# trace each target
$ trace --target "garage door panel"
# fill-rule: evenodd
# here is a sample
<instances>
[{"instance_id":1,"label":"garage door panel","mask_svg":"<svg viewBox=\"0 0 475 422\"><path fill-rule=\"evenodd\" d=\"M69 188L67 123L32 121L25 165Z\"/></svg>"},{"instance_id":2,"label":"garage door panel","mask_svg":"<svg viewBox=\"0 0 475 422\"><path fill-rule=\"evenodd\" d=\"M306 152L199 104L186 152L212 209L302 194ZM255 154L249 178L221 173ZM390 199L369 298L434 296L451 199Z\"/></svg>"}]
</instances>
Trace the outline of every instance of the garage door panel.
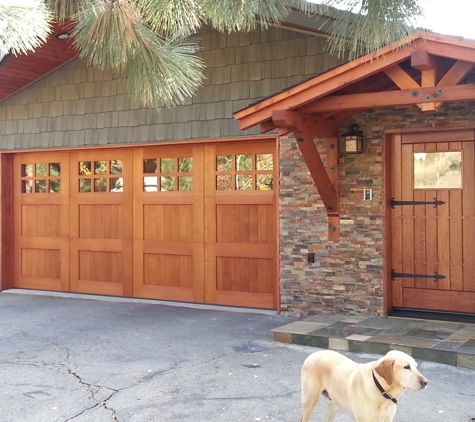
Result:
<instances>
[{"instance_id":1,"label":"garage door panel","mask_svg":"<svg viewBox=\"0 0 475 422\"><path fill-rule=\"evenodd\" d=\"M189 254L182 250L177 253L167 253L166 249L162 249L163 253L149 252L157 249L153 247L147 248L148 252L144 252L144 245L148 242L134 241L134 255L136 259L134 267L134 288L135 296L177 301L198 302L204 302L204 272L203 268L204 262L203 245L195 244L192 250L188 250Z\"/></svg>"},{"instance_id":2,"label":"garage door panel","mask_svg":"<svg viewBox=\"0 0 475 422\"><path fill-rule=\"evenodd\" d=\"M123 255L121 251L105 251L79 250L78 256L79 258L79 280L98 281L112 283L125 283L125 278Z\"/></svg>"},{"instance_id":3,"label":"garage door panel","mask_svg":"<svg viewBox=\"0 0 475 422\"><path fill-rule=\"evenodd\" d=\"M233 204L222 205L216 204L216 242L239 243L258 243L265 244L272 243L275 238L275 224L274 205L250 204Z\"/></svg>"},{"instance_id":4,"label":"garage door panel","mask_svg":"<svg viewBox=\"0 0 475 422\"><path fill-rule=\"evenodd\" d=\"M117 245L108 245L101 247L101 245L93 244L87 242L74 242L71 247L71 268L71 291L89 293L110 295L129 296L133 296L131 263L132 259L132 250L131 246Z\"/></svg>"},{"instance_id":5,"label":"garage door panel","mask_svg":"<svg viewBox=\"0 0 475 422\"><path fill-rule=\"evenodd\" d=\"M208 166L213 166L213 174L206 177L206 199L205 204L207 217L205 221L206 238L206 301L210 303L269 308L276 308L277 272L276 193L273 189L273 181L277 176L274 160L275 144L269 143L215 145L206 147L208 158Z\"/></svg>"},{"instance_id":6,"label":"garage door panel","mask_svg":"<svg viewBox=\"0 0 475 422\"><path fill-rule=\"evenodd\" d=\"M216 289L219 291L229 291L259 293L273 293L273 286L262 282L262 280L267 280L271 278L274 263L272 259L266 259L246 258L218 257L216 266L217 274L216 278L217 282Z\"/></svg>"},{"instance_id":7,"label":"garage door panel","mask_svg":"<svg viewBox=\"0 0 475 422\"><path fill-rule=\"evenodd\" d=\"M22 204L21 209L21 232L22 236L31 237L61 237L65 235L68 236L67 231L65 234L61 223L62 219L61 204ZM38 220L42 222L42 224L38 224Z\"/></svg>"},{"instance_id":8,"label":"garage door panel","mask_svg":"<svg viewBox=\"0 0 475 422\"><path fill-rule=\"evenodd\" d=\"M124 224L125 215L124 204L78 204L78 238L110 239L120 240L126 237L126 224Z\"/></svg>"},{"instance_id":9,"label":"garage door panel","mask_svg":"<svg viewBox=\"0 0 475 422\"><path fill-rule=\"evenodd\" d=\"M132 151L124 149L111 150L94 150L75 152L70 155L70 183L71 254L71 290L99 294L133 296L132 207Z\"/></svg>"},{"instance_id":10,"label":"garage door panel","mask_svg":"<svg viewBox=\"0 0 475 422\"><path fill-rule=\"evenodd\" d=\"M69 239L57 239L38 237L33 238L24 238L16 241L15 246L15 287L24 288L36 288L56 290L61 291L69 288Z\"/></svg>"},{"instance_id":11,"label":"garage door panel","mask_svg":"<svg viewBox=\"0 0 475 422\"><path fill-rule=\"evenodd\" d=\"M22 277L28 277L49 278L59 280L61 273L61 251L58 249L51 249L27 247L23 247L21 250L21 258L22 264L21 273Z\"/></svg>"},{"instance_id":12,"label":"garage door panel","mask_svg":"<svg viewBox=\"0 0 475 422\"><path fill-rule=\"evenodd\" d=\"M193 240L193 218L194 212L193 204L147 204L143 205L143 240L170 241L177 241L188 242Z\"/></svg>"},{"instance_id":13,"label":"garage door panel","mask_svg":"<svg viewBox=\"0 0 475 422\"><path fill-rule=\"evenodd\" d=\"M159 254L144 253L144 285L151 286L162 286L177 287L189 289L193 287L193 255Z\"/></svg>"},{"instance_id":14,"label":"garage door panel","mask_svg":"<svg viewBox=\"0 0 475 422\"><path fill-rule=\"evenodd\" d=\"M13 177L14 209L14 287L56 290L69 290L69 183L68 165L69 155L65 153L54 153L18 154L14 156Z\"/></svg>"},{"instance_id":15,"label":"garage door panel","mask_svg":"<svg viewBox=\"0 0 475 422\"><path fill-rule=\"evenodd\" d=\"M203 245L203 217L204 219L202 180L202 146L183 146L179 147L145 148L136 150L134 154L134 166L138 170L134 180L134 280L134 287L138 296L151 297L168 300L181 300L197 302L204 302L203 280L204 276L203 263L204 258Z\"/></svg>"}]
</instances>

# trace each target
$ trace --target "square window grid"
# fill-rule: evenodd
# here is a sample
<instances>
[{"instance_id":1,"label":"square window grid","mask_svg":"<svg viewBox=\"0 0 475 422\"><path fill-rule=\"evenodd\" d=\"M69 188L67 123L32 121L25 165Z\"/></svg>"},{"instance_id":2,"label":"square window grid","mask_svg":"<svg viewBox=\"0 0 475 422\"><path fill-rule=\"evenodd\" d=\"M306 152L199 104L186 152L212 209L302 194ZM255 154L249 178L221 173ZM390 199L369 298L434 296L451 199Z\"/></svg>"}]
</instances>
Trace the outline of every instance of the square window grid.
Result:
<instances>
[{"instance_id":1,"label":"square window grid","mask_svg":"<svg viewBox=\"0 0 475 422\"><path fill-rule=\"evenodd\" d=\"M21 189L21 193L37 194L42 193L61 193L61 164L56 162L54 163L33 163L21 164L20 171Z\"/></svg>"},{"instance_id":2,"label":"square window grid","mask_svg":"<svg viewBox=\"0 0 475 422\"><path fill-rule=\"evenodd\" d=\"M274 159L273 154L266 154L247 154L225 155L216 156L216 190L221 191L244 191L267 190L273 190L273 179Z\"/></svg>"},{"instance_id":3,"label":"square window grid","mask_svg":"<svg viewBox=\"0 0 475 422\"><path fill-rule=\"evenodd\" d=\"M180 191L184 192L193 190L193 157L161 157L157 158L147 158L143 160L143 192L167 192Z\"/></svg>"},{"instance_id":4,"label":"square window grid","mask_svg":"<svg viewBox=\"0 0 475 422\"><path fill-rule=\"evenodd\" d=\"M78 188L79 192L84 193L94 193L103 192L118 193L123 192L124 182L122 174L123 174L123 164L122 160L99 160L97 161L80 161L78 164L78 177L79 175Z\"/></svg>"}]
</instances>

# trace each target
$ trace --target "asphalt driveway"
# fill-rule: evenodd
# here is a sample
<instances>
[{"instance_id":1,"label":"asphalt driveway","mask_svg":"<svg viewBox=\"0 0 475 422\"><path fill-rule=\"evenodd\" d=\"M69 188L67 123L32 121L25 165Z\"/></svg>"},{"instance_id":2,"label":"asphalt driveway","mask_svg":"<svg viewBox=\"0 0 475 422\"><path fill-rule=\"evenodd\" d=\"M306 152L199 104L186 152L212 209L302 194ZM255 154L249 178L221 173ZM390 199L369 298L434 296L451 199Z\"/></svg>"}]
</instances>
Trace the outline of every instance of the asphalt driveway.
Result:
<instances>
[{"instance_id":1,"label":"asphalt driveway","mask_svg":"<svg viewBox=\"0 0 475 422\"><path fill-rule=\"evenodd\" d=\"M282 316L217 309L200 309L164 305L156 302L141 302L60 297L8 291L0 294L0 422L7 422L159 422L172 421L203 422L226 421L230 422L267 421L297 422L299 418L299 371L304 358L316 349L273 343L271 339L271 329L292 321ZM396 421L419 422L475 422L475 371L421 361L420 370L430 381L429 389L417 392L405 392L400 401ZM378 356L346 354L359 362L373 360ZM312 421L322 421L324 416L323 402L317 408ZM340 413L336 422L350 422L349 418Z\"/></svg>"}]
</instances>

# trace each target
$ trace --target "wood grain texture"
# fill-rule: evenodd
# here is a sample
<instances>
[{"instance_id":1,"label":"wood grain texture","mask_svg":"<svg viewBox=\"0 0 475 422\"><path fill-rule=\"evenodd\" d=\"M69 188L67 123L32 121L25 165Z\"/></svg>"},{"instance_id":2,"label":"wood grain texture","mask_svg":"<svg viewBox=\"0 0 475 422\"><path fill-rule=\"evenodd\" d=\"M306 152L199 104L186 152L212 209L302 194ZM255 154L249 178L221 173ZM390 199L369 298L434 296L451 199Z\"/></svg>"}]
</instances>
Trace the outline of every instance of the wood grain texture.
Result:
<instances>
[{"instance_id":1,"label":"wood grain texture","mask_svg":"<svg viewBox=\"0 0 475 422\"><path fill-rule=\"evenodd\" d=\"M474 312L473 292L475 291L475 282L472 276L475 270L473 254L474 242L474 209L475 193L472 187L475 174L475 149L473 140L469 141L464 130L434 133L433 142L421 142L415 133L409 136L391 135L392 153L390 157L391 173L391 196L398 200L431 202L435 199L445 202L437 207L430 205L413 205L397 206L391 210L391 268L398 272L431 275L437 273L446 277L437 281L433 278L398 278L392 281L392 306L397 307L459 312ZM437 153L451 152L461 152L462 160L462 188L414 188L413 165L415 153ZM420 132L421 139L429 140L429 133Z\"/></svg>"},{"instance_id":2,"label":"wood grain texture","mask_svg":"<svg viewBox=\"0 0 475 422\"><path fill-rule=\"evenodd\" d=\"M277 180L276 143L272 141L245 144L158 146L99 150L18 154L14 158L14 245L15 287L163 299L227 305L256 306L275 309L277 301L277 253L276 190L257 190L258 184L252 183L252 190L238 190L218 191L216 186L217 156L252 157L253 168L248 170L232 169L233 176L244 173L256 180L261 175L269 175ZM144 160L175 160L193 157L193 168L184 173L193 179L193 190L176 190L171 191L150 191L144 188L144 177L155 176L144 168ZM61 162L61 193L21 193L22 181L37 178L21 175L22 164ZM108 162L122 160L122 190L117 192L82 192L80 178L111 178L117 174L84 174L80 163ZM272 169L261 169L257 163L258 154L273 154ZM165 174L180 177L180 171L167 169Z\"/></svg>"}]
</instances>

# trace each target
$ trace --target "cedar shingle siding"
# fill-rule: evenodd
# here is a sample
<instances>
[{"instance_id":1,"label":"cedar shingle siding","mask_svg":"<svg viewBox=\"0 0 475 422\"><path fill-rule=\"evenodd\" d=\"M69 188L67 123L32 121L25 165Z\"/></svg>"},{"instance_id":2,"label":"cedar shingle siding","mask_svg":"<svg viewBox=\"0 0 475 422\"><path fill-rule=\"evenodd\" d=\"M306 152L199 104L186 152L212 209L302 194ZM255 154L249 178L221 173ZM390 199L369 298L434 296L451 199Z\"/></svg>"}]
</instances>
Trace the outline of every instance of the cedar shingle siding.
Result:
<instances>
[{"instance_id":1,"label":"cedar shingle siding","mask_svg":"<svg viewBox=\"0 0 475 422\"><path fill-rule=\"evenodd\" d=\"M179 107L157 111L142 108L124 94L122 80L111 72L86 67L80 59L75 59L0 103L0 149L4 150L137 143L230 137L258 134L258 127L244 132L239 130L239 123L233 119L233 112L302 80L337 63L339 59L324 52L325 39L279 28L242 33L222 34L205 27L200 34L202 50L200 54L207 66L205 72L206 80L204 85L195 96Z\"/></svg>"}]
</instances>

